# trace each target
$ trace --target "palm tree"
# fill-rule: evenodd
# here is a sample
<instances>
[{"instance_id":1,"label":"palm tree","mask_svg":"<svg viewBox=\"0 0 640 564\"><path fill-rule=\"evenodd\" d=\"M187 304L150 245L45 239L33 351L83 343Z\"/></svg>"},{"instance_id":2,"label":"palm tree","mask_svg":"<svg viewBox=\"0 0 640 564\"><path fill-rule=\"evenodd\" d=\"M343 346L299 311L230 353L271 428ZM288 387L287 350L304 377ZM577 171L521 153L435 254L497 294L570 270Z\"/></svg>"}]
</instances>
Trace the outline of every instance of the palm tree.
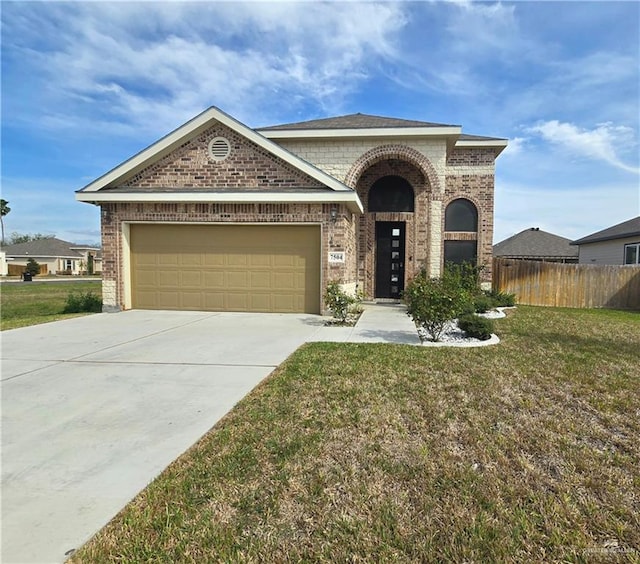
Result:
<instances>
[{"instance_id":1,"label":"palm tree","mask_svg":"<svg viewBox=\"0 0 640 564\"><path fill-rule=\"evenodd\" d=\"M4 224L3 219L12 209L8 206L8 201L4 200L5 199L0 199L0 221L2 238L1 241L4 245L5 239Z\"/></svg>"}]
</instances>

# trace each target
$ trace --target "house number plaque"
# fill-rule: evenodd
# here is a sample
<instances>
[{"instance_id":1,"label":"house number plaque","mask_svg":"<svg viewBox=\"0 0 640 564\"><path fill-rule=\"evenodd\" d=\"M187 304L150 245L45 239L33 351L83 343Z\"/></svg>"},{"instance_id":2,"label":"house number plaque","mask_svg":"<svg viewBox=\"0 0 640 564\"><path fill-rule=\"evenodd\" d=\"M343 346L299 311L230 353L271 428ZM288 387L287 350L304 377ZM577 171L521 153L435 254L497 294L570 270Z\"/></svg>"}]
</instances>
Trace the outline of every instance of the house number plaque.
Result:
<instances>
[{"instance_id":1,"label":"house number plaque","mask_svg":"<svg viewBox=\"0 0 640 564\"><path fill-rule=\"evenodd\" d=\"M328 262L331 263L344 263L345 261L345 253L343 252L329 252Z\"/></svg>"}]
</instances>

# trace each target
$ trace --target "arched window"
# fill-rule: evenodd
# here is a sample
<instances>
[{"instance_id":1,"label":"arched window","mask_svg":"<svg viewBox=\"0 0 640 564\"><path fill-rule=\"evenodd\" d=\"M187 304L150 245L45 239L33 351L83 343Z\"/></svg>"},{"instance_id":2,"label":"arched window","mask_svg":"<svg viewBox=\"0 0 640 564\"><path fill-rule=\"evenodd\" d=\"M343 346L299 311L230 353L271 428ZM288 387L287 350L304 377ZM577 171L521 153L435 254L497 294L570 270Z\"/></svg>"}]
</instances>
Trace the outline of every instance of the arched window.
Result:
<instances>
[{"instance_id":1,"label":"arched window","mask_svg":"<svg viewBox=\"0 0 640 564\"><path fill-rule=\"evenodd\" d=\"M399 176L389 175L379 179L374 183L369 191L368 202L368 211L373 212L414 212L414 192L410 183L405 179Z\"/></svg>"},{"instance_id":2,"label":"arched window","mask_svg":"<svg viewBox=\"0 0 640 564\"><path fill-rule=\"evenodd\" d=\"M445 231L476 232L478 227L478 215L477 210L474 204L468 200L460 198L453 201L447 206L445 213Z\"/></svg>"}]
</instances>

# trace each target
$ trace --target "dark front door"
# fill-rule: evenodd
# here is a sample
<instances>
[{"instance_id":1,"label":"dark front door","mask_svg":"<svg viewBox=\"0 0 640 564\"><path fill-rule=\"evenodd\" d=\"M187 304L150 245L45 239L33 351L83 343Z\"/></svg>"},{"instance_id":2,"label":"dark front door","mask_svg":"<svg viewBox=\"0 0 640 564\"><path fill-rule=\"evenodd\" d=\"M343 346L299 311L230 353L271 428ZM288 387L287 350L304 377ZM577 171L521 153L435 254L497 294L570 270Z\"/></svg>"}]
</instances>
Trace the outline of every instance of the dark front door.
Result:
<instances>
[{"instance_id":1,"label":"dark front door","mask_svg":"<svg viewBox=\"0 0 640 564\"><path fill-rule=\"evenodd\" d=\"M405 240L405 222L376 222L376 275L375 298L400 298L404 288Z\"/></svg>"}]
</instances>

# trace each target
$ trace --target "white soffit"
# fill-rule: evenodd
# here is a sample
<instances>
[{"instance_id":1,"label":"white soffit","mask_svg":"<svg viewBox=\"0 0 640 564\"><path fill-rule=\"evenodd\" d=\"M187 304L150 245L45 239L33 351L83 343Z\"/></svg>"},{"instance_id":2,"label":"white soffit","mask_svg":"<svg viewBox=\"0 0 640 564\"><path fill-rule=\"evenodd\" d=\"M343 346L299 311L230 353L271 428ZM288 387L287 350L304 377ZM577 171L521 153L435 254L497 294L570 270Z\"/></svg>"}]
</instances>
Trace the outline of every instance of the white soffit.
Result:
<instances>
[{"instance_id":1,"label":"white soffit","mask_svg":"<svg viewBox=\"0 0 640 564\"><path fill-rule=\"evenodd\" d=\"M90 192L84 191L76 192L76 201L97 204L123 202L138 202L171 203L175 202L188 203L344 203L353 213L363 213L363 206L356 192L349 190L349 191L297 193L293 192L209 192L205 191L165 192L122 192L98 191Z\"/></svg>"},{"instance_id":2,"label":"white soffit","mask_svg":"<svg viewBox=\"0 0 640 564\"><path fill-rule=\"evenodd\" d=\"M133 175L168 154L176 148L210 127L216 120L276 156L335 191L351 191L351 189L334 178L248 127L233 118L215 107L211 107L148 147L81 189L77 194L85 192L95 192Z\"/></svg>"},{"instance_id":3,"label":"white soffit","mask_svg":"<svg viewBox=\"0 0 640 564\"><path fill-rule=\"evenodd\" d=\"M508 144L508 140L498 139L488 139L484 140L458 140L455 144L455 148L476 147L481 147L494 148L498 149L497 155L499 154L506 148Z\"/></svg>"}]
</instances>

